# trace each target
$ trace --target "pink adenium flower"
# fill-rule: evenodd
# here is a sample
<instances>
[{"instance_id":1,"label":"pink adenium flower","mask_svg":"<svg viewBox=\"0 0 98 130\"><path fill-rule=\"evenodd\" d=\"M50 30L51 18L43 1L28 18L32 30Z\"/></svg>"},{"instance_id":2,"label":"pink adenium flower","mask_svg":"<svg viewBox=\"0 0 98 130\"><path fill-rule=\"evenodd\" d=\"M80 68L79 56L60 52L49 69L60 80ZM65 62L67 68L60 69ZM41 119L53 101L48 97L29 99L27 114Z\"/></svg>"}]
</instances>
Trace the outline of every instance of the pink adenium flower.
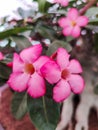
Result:
<instances>
[{"instance_id":1,"label":"pink adenium flower","mask_svg":"<svg viewBox=\"0 0 98 130\"><path fill-rule=\"evenodd\" d=\"M67 98L70 95L71 91L77 94L81 93L84 87L84 81L82 77L81 78L80 73L82 73L82 68L79 62L75 59L69 60L70 55L67 52L64 48L59 48L55 54L56 54L56 62L52 60L47 62L47 63L42 66L41 71L43 75L46 79L48 82L52 84L57 83L54 87L53 90L53 98L56 102L60 102Z\"/></svg>"},{"instance_id":2,"label":"pink adenium flower","mask_svg":"<svg viewBox=\"0 0 98 130\"><path fill-rule=\"evenodd\" d=\"M39 45L35 45L23 50L20 54L19 56L16 52L14 55L13 62L13 72L10 76L9 81L8 79L8 83L12 89L16 91L21 92L27 89L28 94L34 98L36 98L44 95L46 91L45 83L44 79L41 74L40 71L41 66L46 63L49 59L48 57L44 56L40 56L42 51L42 47L41 44L37 44Z\"/></svg>"},{"instance_id":3,"label":"pink adenium flower","mask_svg":"<svg viewBox=\"0 0 98 130\"><path fill-rule=\"evenodd\" d=\"M68 6L69 0L54 0L54 4L55 3L61 4L59 5L66 7L64 6Z\"/></svg>"},{"instance_id":4,"label":"pink adenium flower","mask_svg":"<svg viewBox=\"0 0 98 130\"><path fill-rule=\"evenodd\" d=\"M61 28L62 26L63 30L63 34L66 36L69 36L70 35L76 38L80 36L81 28L81 27L85 27L88 23L88 18L85 16L79 16L79 13L77 9L73 8L71 8L68 12L67 17L60 18L58 22Z\"/></svg>"}]
</instances>

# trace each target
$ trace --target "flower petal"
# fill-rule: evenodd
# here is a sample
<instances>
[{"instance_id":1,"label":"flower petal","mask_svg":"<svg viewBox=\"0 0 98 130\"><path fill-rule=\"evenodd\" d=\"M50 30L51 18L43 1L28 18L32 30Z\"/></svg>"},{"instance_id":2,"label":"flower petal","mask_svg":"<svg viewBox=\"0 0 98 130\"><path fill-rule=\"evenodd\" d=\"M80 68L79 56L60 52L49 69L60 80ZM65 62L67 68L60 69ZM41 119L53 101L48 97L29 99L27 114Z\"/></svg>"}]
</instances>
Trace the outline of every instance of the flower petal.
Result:
<instances>
[{"instance_id":1,"label":"flower petal","mask_svg":"<svg viewBox=\"0 0 98 130\"><path fill-rule=\"evenodd\" d=\"M72 31L72 36L76 38L80 36L80 32L81 30L79 26L75 26Z\"/></svg>"},{"instance_id":2,"label":"flower petal","mask_svg":"<svg viewBox=\"0 0 98 130\"><path fill-rule=\"evenodd\" d=\"M72 73L82 73L82 68L79 62L77 61L79 60L74 59L72 60L71 60L67 69Z\"/></svg>"},{"instance_id":3,"label":"flower petal","mask_svg":"<svg viewBox=\"0 0 98 130\"><path fill-rule=\"evenodd\" d=\"M75 20L76 22L76 18L77 19L79 14L77 9L73 8L71 8L68 13L67 17L72 20Z\"/></svg>"},{"instance_id":4,"label":"flower petal","mask_svg":"<svg viewBox=\"0 0 98 130\"><path fill-rule=\"evenodd\" d=\"M60 0L61 2L60 1L61 6L65 7L66 6L68 5L69 1L67 0Z\"/></svg>"},{"instance_id":5,"label":"flower petal","mask_svg":"<svg viewBox=\"0 0 98 130\"><path fill-rule=\"evenodd\" d=\"M53 98L56 102L60 102L64 100L70 95L71 91L70 86L65 80L60 80L62 81L59 81L55 87L53 89Z\"/></svg>"},{"instance_id":6,"label":"flower petal","mask_svg":"<svg viewBox=\"0 0 98 130\"><path fill-rule=\"evenodd\" d=\"M71 23L70 19L69 19L65 17L61 18L60 18L58 22L59 26L63 28L67 26L70 26L70 21Z\"/></svg>"},{"instance_id":7,"label":"flower petal","mask_svg":"<svg viewBox=\"0 0 98 130\"><path fill-rule=\"evenodd\" d=\"M34 98L36 98L40 97L44 95L46 91L45 81L44 80L39 74L35 73L34 73L30 79L28 85L28 90L27 91L30 96Z\"/></svg>"},{"instance_id":8,"label":"flower petal","mask_svg":"<svg viewBox=\"0 0 98 130\"><path fill-rule=\"evenodd\" d=\"M55 3L61 4L61 6L67 6L69 2L67 1L69 0L54 0L54 4Z\"/></svg>"},{"instance_id":9,"label":"flower petal","mask_svg":"<svg viewBox=\"0 0 98 130\"><path fill-rule=\"evenodd\" d=\"M86 26L88 22L88 18L85 16L81 16L79 17L78 17L77 21L77 25L82 26Z\"/></svg>"},{"instance_id":10,"label":"flower petal","mask_svg":"<svg viewBox=\"0 0 98 130\"><path fill-rule=\"evenodd\" d=\"M41 69L41 74L42 72L43 77L45 77L45 78L48 82L52 84L58 82L59 79L60 81L60 77L61 73L59 67L55 62L51 60L51 61L48 62L44 65L43 66Z\"/></svg>"},{"instance_id":11,"label":"flower petal","mask_svg":"<svg viewBox=\"0 0 98 130\"><path fill-rule=\"evenodd\" d=\"M48 61L49 61L50 58L46 56L42 56L40 57L33 63L34 67L39 74L40 72L40 68Z\"/></svg>"},{"instance_id":12,"label":"flower petal","mask_svg":"<svg viewBox=\"0 0 98 130\"><path fill-rule=\"evenodd\" d=\"M72 34L73 27L71 26L67 26L69 27L65 27L62 32L63 32L64 37L65 36L68 36Z\"/></svg>"},{"instance_id":13,"label":"flower petal","mask_svg":"<svg viewBox=\"0 0 98 130\"><path fill-rule=\"evenodd\" d=\"M60 67L61 70L62 68L62 70L66 68L69 63L69 58L70 56L67 51L63 48L59 48L57 51L57 63Z\"/></svg>"},{"instance_id":14,"label":"flower petal","mask_svg":"<svg viewBox=\"0 0 98 130\"><path fill-rule=\"evenodd\" d=\"M71 75L69 79L69 83L73 92L77 94L81 93L83 91L84 87L84 82L83 78L79 75L72 74L74 75Z\"/></svg>"},{"instance_id":15,"label":"flower petal","mask_svg":"<svg viewBox=\"0 0 98 130\"><path fill-rule=\"evenodd\" d=\"M0 51L0 59L1 61L4 57L4 56Z\"/></svg>"},{"instance_id":16,"label":"flower petal","mask_svg":"<svg viewBox=\"0 0 98 130\"><path fill-rule=\"evenodd\" d=\"M14 53L13 64L13 72L23 72L24 66L24 65L23 61L22 61L17 53Z\"/></svg>"},{"instance_id":17,"label":"flower petal","mask_svg":"<svg viewBox=\"0 0 98 130\"><path fill-rule=\"evenodd\" d=\"M41 44L37 44L37 45L32 46L23 50L20 54L20 56L23 61L29 63L27 62L31 63L38 59L41 54L42 50L42 48Z\"/></svg>"},{"instance_id":18,"label":"flower petal","mask_svg":"<svg viewBox=\"0 0 98 130\"><path fill-rule=\"evenodd\" d=\"M9 86L14 90L20 92L21 92L25 90L26 90L28 81L30 77L31 76L25 73L12 73L10 76L10 77L8 81Z\"/></svg>"}]
</instances>

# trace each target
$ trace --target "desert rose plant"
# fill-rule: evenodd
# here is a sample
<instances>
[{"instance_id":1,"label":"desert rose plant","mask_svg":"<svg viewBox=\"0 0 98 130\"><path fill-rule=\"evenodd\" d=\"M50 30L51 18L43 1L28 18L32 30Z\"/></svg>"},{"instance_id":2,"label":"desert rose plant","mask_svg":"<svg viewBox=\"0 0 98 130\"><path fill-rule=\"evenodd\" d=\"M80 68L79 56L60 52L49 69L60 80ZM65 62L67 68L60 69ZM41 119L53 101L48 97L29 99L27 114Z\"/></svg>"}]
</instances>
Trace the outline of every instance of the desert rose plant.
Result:
<instances>
[{"instance_id":1,"label":"desert rose plant","mask_svg":"<svg viewBox=\"0 0 98 130\"><path fill-rule=\"evenodd\" d=\"M67 99L72 93L79 94L83 91L85 86L85 82L81 74L84 71L81 62L78 58L78 52L73 56L74 49L78 50L77 52L81 50L81 45L85 43L85 40L91 38L94 43L93 48L94 52L98 52L98 43L96 42L98 38L98 13L97 0L90 0L86 1L78 0L79 1L73 0L35 0L31 2L37 5L36 9L31 8L27 11L23 9L19 9L18 12L22 19L14 19L9 20L5 18L0 27L7 25L4 30L0 34L0 44L6 41L8 43L4 46L0 46L0 85L7 83L9 87L13 94L13 98L11 108L13 115L16 119L21 119L28 112L33 124L39 130L55 130L59 121L60 117L60 112L63 101ZM90 37L88 37L88 33L90 33ZM14 46L10 45L14 44Z\"/></svg>"}]
</instances>

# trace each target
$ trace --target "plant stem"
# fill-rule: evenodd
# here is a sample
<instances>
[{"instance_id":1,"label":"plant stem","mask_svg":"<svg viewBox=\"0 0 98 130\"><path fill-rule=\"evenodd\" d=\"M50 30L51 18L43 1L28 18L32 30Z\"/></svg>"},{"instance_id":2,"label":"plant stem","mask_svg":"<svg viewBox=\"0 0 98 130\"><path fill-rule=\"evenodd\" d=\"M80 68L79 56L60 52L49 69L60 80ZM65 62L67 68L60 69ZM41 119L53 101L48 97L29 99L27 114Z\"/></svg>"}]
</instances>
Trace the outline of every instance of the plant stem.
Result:
<instances>
[{"instance_id":1,"label":"plant stem","mask_svg":"<svg viewBox=\"0 0 98 130\"><path fill-rule=\"evenodd\" d=\"M43 102L43 106L45 115L46 121L48 124L48 120L46 108L45 100L44 95L42 98Z\"/></svg>"},{"instance_id":2,"label":"plant stem","mask_svg":"<svg viewBox=\"0 0 98 130\"><path fill-rule=\"evenodd\" d=\"M93 5L98 1L96 0L91 0L79 11L80 15L82 15Z\"/></svg>"}]
</instances>

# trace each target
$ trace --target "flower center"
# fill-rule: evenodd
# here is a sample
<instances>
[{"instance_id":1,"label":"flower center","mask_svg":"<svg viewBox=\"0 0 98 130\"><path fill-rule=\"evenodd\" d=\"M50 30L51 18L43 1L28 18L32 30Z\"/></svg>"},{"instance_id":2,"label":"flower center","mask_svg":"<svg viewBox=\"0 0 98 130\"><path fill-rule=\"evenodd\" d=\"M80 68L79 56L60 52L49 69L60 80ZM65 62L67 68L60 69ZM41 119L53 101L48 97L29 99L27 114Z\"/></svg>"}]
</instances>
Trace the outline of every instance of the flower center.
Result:
<instances>
[{"instance_id":1,"label":"flower center","mask_svg":"<svg viewBox=\"0 0 98 130\"><path fill-rule=\"evenodd\" d=\"M28 63L29 64L25 64L25 72L29 74L33 74L35 71L34 66L32 64Z\"/></svg>"},{"instance_id":2,"label":"flower center","mask_svg":"<svg viewBox=\"0 0 98 130\"><path fill-rule=\"evenodd\" d=\"M64 79L68 78L69 74L70 74L68 70L67 69L63 69L65 70L62 70L61 75L62 78Z\"/></svg>"},{"instance_id":3,"label":"flower center","mask_svg":"<svg viewBox=\"0 0 98 130\"><path fill-rule=\"evenodd\" d=\"M75 21L72 21L71 24L73 27L77 24L76 23Z\"/></svg>"}]
</instances>

